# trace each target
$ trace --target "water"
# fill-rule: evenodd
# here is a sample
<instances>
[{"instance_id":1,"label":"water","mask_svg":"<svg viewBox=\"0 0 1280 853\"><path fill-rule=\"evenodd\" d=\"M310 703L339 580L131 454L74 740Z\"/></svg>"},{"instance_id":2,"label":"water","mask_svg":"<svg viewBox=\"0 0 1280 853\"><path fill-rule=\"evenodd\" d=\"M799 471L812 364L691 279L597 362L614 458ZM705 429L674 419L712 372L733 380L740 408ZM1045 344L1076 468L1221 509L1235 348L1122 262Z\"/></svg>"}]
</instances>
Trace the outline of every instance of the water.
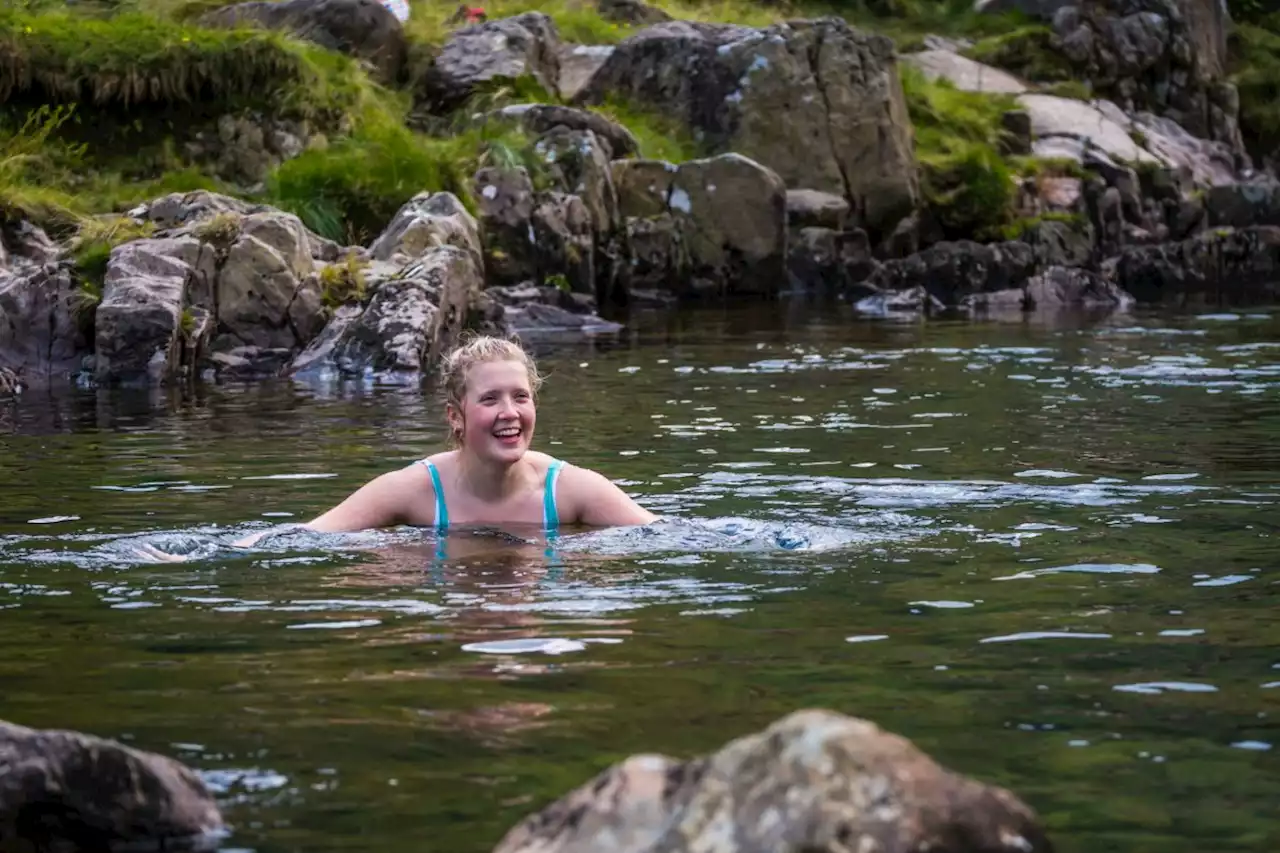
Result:
<instances>
[{"instance_id":1,"label":"water","mask_svg":"<svg viewBox=\"0 0 1280 853\"><path fill-rule=\"evenodd\" d=\"M910 738L949 767L1016 790L1042 814L1062 851L1269 851L1280 847L1275 805L1280 799L1280 623L1275 618L1280 488L1280 311L1138 316L1103 324L1007 325L878 322L772 309L698 312L630 328L621 338L549 350L537 441L541 448L605 472L665 519L651 530L570 535L553 561L539 544L492 536L450 537L449 558L438 561L431 535L405 529L338 538L286 533L247 553L225 547L243 532L318 514L371 476L440 448L445 437L436 404L414 387L272 383L179 390L37 393L0 408L0 717L32 726L81 729L180 757L205 775L235 827L226 851L487 851L516 820L631 752L703 753L801 707L827 707L867 717ZM144 541L193 557L183 564L143 563L132 548Z\"/></svg>"}]
</instances>

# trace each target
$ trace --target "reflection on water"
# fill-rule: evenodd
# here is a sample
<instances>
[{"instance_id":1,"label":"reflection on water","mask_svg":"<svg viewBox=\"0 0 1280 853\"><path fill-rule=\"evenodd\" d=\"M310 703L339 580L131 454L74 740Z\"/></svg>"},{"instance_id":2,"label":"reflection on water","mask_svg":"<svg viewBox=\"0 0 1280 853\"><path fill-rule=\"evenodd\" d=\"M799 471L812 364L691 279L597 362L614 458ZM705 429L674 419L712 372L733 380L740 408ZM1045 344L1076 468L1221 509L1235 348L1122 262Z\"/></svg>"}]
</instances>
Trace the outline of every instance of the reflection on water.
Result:
<instances>
[{"instance_id":1,"label":"reflection on water","mask_svg":"<svg viewBox=\"0 0 1280 853\"><path fill-rule=\"evenodd\" d=\"M801 706L825 706L875 719L961 770L1015 789L1042 811L1064 850L1280 850L1275 817L1280 635L1274 626L1280 474L1280 314L1260 311L1018 326L857 321L794 309L780 316L708 311L545 353L538 444L555 455L602 470L663 518L647 528L565 532L549 542L536 530L381 531L337 536L284 529L246 550L231 545L247 533L312 517L373 476L439 449L445 437L433 397L414 385L271 383L142 391L41 390L0 408L0 717L31 725L79 728L178 756L202 772L236 826L227 851L360 851L487 850L513 821L631 751L703 752ZM155 563L137 551L144 542L188 559Z\"/></svg>"}]
</instances>

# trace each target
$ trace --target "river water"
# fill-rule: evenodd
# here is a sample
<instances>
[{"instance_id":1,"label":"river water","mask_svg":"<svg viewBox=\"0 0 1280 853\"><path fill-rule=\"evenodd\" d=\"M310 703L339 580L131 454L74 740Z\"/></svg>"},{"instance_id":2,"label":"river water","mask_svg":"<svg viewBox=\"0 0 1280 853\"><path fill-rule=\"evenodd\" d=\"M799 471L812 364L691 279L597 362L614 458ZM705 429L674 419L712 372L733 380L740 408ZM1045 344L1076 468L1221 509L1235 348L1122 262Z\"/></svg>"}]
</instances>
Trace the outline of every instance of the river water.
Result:
<instances>
[{"instance_id":1,"label":"river water","mask_svg":"<svg viewBox=\"0 0 1280 853\"><path fill-rule=\"evenodd\" d=\"M0 717L31 726L80 729L179 757L205 775L235 829L225 851L485 852L521 817L634 751L693 756L802 707L836 708L905 735L948 767L1015 790L1042 814L1061 851L1268 851L1280 849L1280 621L1275 618L1280 558L1280 311L1138 315L1102 322L995 324L856 320L831 311L771 308L698 311L639 323L613 338L547 347L536 446L607 474L665 519L649 530L568 535L557 552L490 536L451 537L443 559L431 535L408 529L340 538L283 534L244 554L224 547L238 533L313 516L374 475L440 449L445 437L438 405L416 385L272 382L163 391L39 391L0 406ZM185 563L146 563L132 549L142 541L191 556Z\"/></svg>"}]
</instances>

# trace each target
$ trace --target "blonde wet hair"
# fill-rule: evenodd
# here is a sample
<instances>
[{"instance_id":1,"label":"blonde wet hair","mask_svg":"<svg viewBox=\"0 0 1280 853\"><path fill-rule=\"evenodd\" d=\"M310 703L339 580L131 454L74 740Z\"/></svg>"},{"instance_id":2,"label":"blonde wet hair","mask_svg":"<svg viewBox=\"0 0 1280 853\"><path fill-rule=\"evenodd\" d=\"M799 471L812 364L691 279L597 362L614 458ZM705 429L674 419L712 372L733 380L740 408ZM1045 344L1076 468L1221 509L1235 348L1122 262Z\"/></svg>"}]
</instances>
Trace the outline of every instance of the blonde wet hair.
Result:
<instances>
[{"instance_id":1,"label":"blonde wet hair","mask_svg":"<svg viewBox=\"0 0 1280 853\"><path fill-rule=\"evenodd\" d=\"M530 389L535 399L543 381L533 359L516 340L484 335L476 335L463 339L460 344L444 356L439 372L440 384L446 403L461 412L467 389L467 379L470 368L478 364L505 361L514 361L523 365L527 373ZM459 430L450 428L450 446L461 446L462 438Z\"/></svg>"}]
</instances>

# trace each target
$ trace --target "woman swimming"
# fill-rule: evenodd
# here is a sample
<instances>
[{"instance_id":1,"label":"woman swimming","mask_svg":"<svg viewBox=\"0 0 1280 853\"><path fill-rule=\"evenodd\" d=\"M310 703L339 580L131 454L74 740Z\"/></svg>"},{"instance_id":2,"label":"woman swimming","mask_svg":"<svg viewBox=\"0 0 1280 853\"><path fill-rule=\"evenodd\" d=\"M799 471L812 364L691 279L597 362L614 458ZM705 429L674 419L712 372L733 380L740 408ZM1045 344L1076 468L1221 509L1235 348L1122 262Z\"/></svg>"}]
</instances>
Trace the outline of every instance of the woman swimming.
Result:
<instances>
[{"instance_id":1,"label":"woman swimming","mask_svg":"<svg viewBox=\"0 0 1280 853\"><path fill-rule=\"evenodd\" d=\"M441 371L452 448L375 478L333 508L302 526L320 532L347 532L401 524L433 527L443 532L453 525L532 524L552 532L562 525L614 526L647 524L656 518L602 475L530 449L536 426L536 394L542 381L532 359L516 342L482 335L460 346L445 357Z\"/></svg>"},{"instance_id":2,"label":"woman swimming","mask_svg":"<svg viewBox=\"0 0 1280 853\"><path fill-rule=\"evenodd\" d=\"M536 426L536 395L542 380L531 357L514 341L481 335L456 348L443 360L441 375L452 448L374 478L333 508L306 523L258 532L231 543L236 548L250 548L264 537L287 530L305 529L320 532L349 532L399 525L433 527L443 535L452 526L539 526L552 537L561 525L608 526L644 525L657 519L602 475L530 449ZM180 561L187 559L144 544L136 548L139 554L153 560Z\"/></svg>"}]
</instances>

